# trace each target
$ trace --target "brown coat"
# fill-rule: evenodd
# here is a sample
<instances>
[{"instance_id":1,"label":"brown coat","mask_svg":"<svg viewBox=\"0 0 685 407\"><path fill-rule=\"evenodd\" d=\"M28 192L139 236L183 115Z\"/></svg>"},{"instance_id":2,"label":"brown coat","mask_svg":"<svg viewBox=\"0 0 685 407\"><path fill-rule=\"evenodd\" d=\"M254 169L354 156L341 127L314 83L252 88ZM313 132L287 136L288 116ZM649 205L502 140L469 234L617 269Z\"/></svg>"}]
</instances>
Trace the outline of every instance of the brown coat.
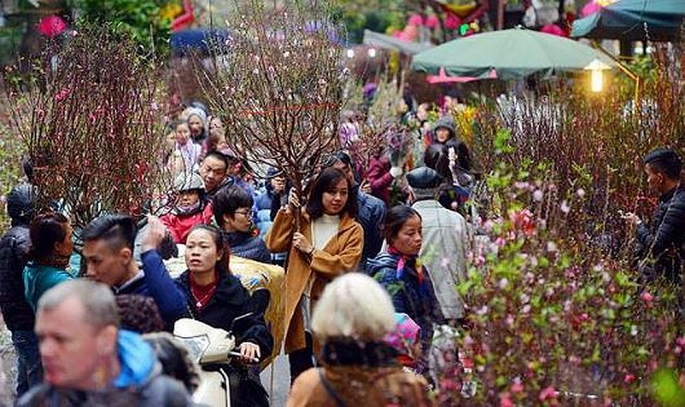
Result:
<instances>
[{"instance_id":1,"label":"brown coat","mask_svg":"<svg viewBox=\"0 0 685 407\"><path fill-rule=\"evenodd\" d=\"M346 406L363 407L384 407L390 405L418 407L427 407L437 405L428 397L428 387L424 378L416 374L403 371L401 367L379 367L338 366L327 367L321 371L338 397L343 401ZM287 407L320 407L337 406L335 400L326 389L321 381L317 368L312 368L299 375L291 389Z\"/></svg>"},{"instance_id":2,"label":"brown coat","mask_svg":"<svg viewBox=\"0 0 685 407\"><path fill-rule=\"evenodd\" d=\"M284 348L286 353L305 348L304 320L298 304L305 290L308 281L313 272L314 279L311 291L312 309L328 283L334 278L344 273L352 271L356 268L362 254L363 244L363 228L347 214L342 215L341 221L337 235L331 238L323 250L316 250L312 256L308 256L292 246L292 237L295 230L294 217L285 210L280 210L265 238L266 244L270 251L274 253L289 251L285 283L285 302L284 323L286 335ZM302 210L301 221L301 233L311 242L311 233L310 220L307 214Z\"/></svg>"}]
</instances>

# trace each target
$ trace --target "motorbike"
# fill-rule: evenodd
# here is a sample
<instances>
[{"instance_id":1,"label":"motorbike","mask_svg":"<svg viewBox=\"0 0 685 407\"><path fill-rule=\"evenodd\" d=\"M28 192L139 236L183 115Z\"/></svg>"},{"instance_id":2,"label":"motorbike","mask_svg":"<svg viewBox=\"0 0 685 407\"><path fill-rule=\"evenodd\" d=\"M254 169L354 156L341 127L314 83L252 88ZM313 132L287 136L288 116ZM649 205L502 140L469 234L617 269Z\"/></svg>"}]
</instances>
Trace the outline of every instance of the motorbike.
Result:
<instances>
[{"instance_id":1,"label":"motorbike","mask_svg":"<svg viewBox=\"0 0 685 407\"><path fill-rule=\"evenodd\" d=\"M199 373L200 383L192 396L193 402L199 405L214 407L231 407L232 393L237 387L236 378L238 377L232 364L238 362L234 360L241 357L240 353L236 351L236 339L232 333L220 328L215 328L194 319L182 318L175 323L173 335L186 346L191 357L197 362L201 369ZM235 319L234 323L251 315L249 313ZM260 360L252 360L254 364Z\"/></svg>"}]
</instances>

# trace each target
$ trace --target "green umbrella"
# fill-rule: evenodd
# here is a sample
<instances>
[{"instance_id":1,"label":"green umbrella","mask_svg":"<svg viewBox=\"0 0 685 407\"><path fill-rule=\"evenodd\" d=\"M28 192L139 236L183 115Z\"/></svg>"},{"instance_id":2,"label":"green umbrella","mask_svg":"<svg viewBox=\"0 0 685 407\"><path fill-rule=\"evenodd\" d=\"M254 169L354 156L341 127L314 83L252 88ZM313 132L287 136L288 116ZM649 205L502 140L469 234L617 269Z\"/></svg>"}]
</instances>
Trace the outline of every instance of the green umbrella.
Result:
<instances>
[{"instance_id":1,"label":"green umbrella","mask_svg":"<svg viewBox=\"0 0 685 407\"><path fill-rule=\"evenodd\" d=\"M605 38L635 41L641 40L664 41L673 41L678 38L681 25L685 16L685 0L622 0L602 8L598 12L573 22L572 37Z\"/></svg>"},{"instance_id":2,"label":"green umbrella","mask_svg":"<svg viewBox=\"0 0 685 407\"><path fill-rule=\"evenodd\" d=\"M417 71L439 74L441 67L448 75L481 78L493 77L493 72L498 79L508 80L521 78L536 73L550 76L563 71L581 71L594 60L598 60L611 67L616 66L612 60L589 46L562 37L526 29L519 26L517 28L478 34L454 40L415 55L411 67Z\"/></svg>"}]
</instances>

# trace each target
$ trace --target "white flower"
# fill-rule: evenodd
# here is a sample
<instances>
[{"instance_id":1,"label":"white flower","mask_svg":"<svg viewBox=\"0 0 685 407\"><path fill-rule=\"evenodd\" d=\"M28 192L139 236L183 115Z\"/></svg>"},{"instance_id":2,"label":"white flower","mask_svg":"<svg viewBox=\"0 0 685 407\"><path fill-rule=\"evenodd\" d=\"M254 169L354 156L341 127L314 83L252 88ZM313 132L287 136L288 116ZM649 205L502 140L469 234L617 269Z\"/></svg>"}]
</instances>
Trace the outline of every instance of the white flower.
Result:
<instances>
[{"instance_id":1,"label":"white flower","mask_svg":"<svg viewBox=\"0 0 685 407\"><path fill-rule=\"evenodd\" d=\"M555 242L551 241L548 241L547 244L547 251L551 253L554 253L558 251L558 248Z\"/></svg>"},{"instance_id":2,"label":"white flower","mask_svg":"<svg viewBox=\"0 0 685 407\"><path fill-rule=\"evenodd\" d=\"M585 192L583 188L579 188L576 192L578 196L582 198L583 197L585 196Z\"/></svg>"},{"instance_id":3,"label":"white flower","mask_svg":"<svg viewBox=\"0 0 685 407\"><path fill-rule=\"evenodd\" d=\"M255 75L259 75L260 72L258 68L256 68L251 72Z\"/></svg>"},{"instance_id":4,"label":"white flower","mask_svg":"<svg viewBox=\"0 0 685 407\"><path fill-rule=\"evenodd\" d=\"M568 214L570 211L570 207L567 201L565 200L561 202L560 209L564 214Z\"/></svg>"},{"instance_id":5,"label":"white flower","mask_svg":"<svg viewBox=\"0 0 685 407\"><path fill-rule=\"evenodd\" d=\"M505 289L507 287L508 283L508 279L506 278L502 278L501 280L500 278L498 285L500 289Z\"/></svg>"},{"instance_id":6,"label":"white flower","mask_svg":"<svg viewBox=\"0 0 685 407\"><path fill-rule=\"evenodd\" d=\"M290 57L290 53L291 52L287 51L283 53L283 57L286 58Z\"/></svg>"},{"instance_id":7,"label":"white flower","mask_svg":"<svg viewBox=\"0 0 685 407\"><path fill-rule=\"evenodd\" d=\"M542 190L538 189L536 190L535 190L532 196L534 201L538 202L542 201L543 197L543 193Z\"/></svg>"},{"instance_id":8,"label":"white flower","mask_svg":"<svg viewBox=\"0 0 685 407\"><path fill-rule=\"evenodd\" d=\"M565 312L569 312L570 311L572 306L572 302L570 300L566 300L565 302L564 300L563 308Z\"/></svg>"}]
</instances>

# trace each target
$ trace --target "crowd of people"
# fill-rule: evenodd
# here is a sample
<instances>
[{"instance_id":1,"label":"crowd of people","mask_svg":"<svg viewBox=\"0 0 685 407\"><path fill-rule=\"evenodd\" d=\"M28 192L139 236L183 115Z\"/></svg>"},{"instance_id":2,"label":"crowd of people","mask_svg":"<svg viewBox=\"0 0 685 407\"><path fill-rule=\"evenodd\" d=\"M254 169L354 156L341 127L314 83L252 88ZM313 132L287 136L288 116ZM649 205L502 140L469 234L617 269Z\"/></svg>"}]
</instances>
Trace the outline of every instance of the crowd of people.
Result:
<instances>
[{"instance_id":1,"label":"crowd of people","mask_svg":"<svg viewBox=\"0 0 685 407\"><path fill-rule=\"evenodd\" d=\"M460 328L467 324L468 309L456 287L466 279L468 251L479 224L478 214L469 208L475 175L473 158L449 113L431 125L419 109L408 119L418 123L415 135L422 157L411 165L391 158L392 150L378 151L368 169L356 167L353 154L344 150L328 152L319 173L307 184L305 195L299 197L281 171L271 167L261 185L248 170L247 162L228 144L221 121L200 104L188 108L172 126L165 165L174 178L172 197L160 217L148 215L142 223L126 214L105 214L75 234L67 214L36 211L30 181L15 187L8 196L7 209L13 225L0 241L0 306L17 352L19 405L99 405L190 405L190 386L172 380L173 375L162 368L151 344L140 335L158 331L171 331L180 318L191 318L234 333L241 362L260 360L280 351L274 348L274 336L249 292L231 272L229 261L231 255L285 267L283 326L292 387L288 405L434 405L430 394L440 370L455 367L429 364L434 329L441 326ZM625 216L635 226L644 252L665 262L663 253L683 243L685 201L679 181L682 164L675 151L663 149L644 158L650 185L663 194L661 211L649 229L633 213ZM232 405L269 405L255 368L236 363L232 371ZM181 246L187 270L173 279L163 261L177 255ZM354 143L355 124L351 120L342 127L347 143ZM666 271L651 266L650 273L666 273L673 281L681 271L671 264ZM400 200L390 198L390 190L400 184ZM76 234L81 245L79 261L74 261ZM450 349L454 356L440 359L457 365L456 349Z\"/></svg>"}]
</instances>

